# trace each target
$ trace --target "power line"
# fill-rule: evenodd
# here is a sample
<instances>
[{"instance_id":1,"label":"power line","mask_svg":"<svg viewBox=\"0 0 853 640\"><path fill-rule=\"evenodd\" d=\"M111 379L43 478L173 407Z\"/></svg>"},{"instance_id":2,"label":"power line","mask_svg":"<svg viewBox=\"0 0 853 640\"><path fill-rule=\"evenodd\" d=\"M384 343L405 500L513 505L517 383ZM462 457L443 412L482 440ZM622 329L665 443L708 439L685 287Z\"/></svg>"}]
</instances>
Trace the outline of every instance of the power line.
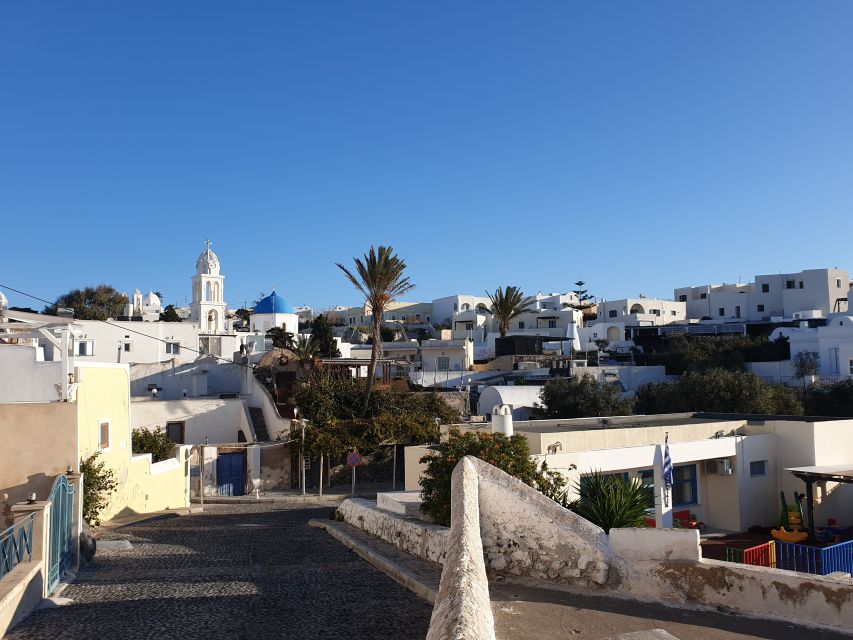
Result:
<instances>
[{"instance_id":1,"label":"power line","mask_svg":"<svg viewBox=\"0 0 853 640\"><path fill-rule=\"evenodd\" d=\"M122 330L162 343L169 344L168 340L149 335L144 333L121 325L115 324L106 320L94 319L97 321ZM255 369L250 365L248 365L211 354L202 352L198 350L180 344L180 348L202 356L208 356L223 362L233 364L250 369ZM54 306L56 303L1 283L0 288L8 290L38 301L43 302L50 306Z\"/></svg>"}]
</instances>

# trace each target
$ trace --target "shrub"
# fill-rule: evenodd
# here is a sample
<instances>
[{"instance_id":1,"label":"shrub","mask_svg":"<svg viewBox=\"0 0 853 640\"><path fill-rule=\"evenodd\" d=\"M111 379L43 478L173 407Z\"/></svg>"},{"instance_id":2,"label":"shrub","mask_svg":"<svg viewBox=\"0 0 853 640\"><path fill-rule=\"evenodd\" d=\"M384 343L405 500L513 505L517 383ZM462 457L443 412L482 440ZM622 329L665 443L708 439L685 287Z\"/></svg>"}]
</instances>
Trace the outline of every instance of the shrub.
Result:
<instances>
[{"instance_id":1,"label":"shrub","mask_svg":"<svg viewBox=\"0 0 853 640\"><path fill-rule=\"evenodd\" d=\"M168 437L166 433L158 430L150 430L142 428L132 429L132 451L136 454L141 454L150 453L152 456L152 462L156 463L173 457L176 444Z\"/></svg>"},{"instance_id":2,"label":"shrub","mask_svg":"<svg viewBox=\"0 0 853 640\"><path fill-rule=\"evenodd\" d=\"M95 452L85 459L81 458L80 469L83 476L83 518L93 529L97 528L101 522L100 515L109 502L110 495L115 492L117 485L113 470L106 468L105 463L96 461L101 452Z\"/></svg>"},{"instance_id":3,"label":"shrub","mask_svg":"<svg viewBox=\"0 0 853 640\"><path fill-rule=\"evenodd\" d=\"M637 390L637 413L650 414L704 411L731 413L789 415L802 415L803 409L793 390L783 385L769 384L754 374L720 369L713 369L703 372L687 372L677 382L651 383Z\"/></svg>"},{"instance_id":4,"label":"shrub","mask_svg":"<svg viewBox=\"0 0 853 640\"><path fill-rule=\"evenodd\" d=\"M581 498L566 503L565 497L562 501L563 505L587 520L599 526L607 533L613 528L644 526L645 511L652 499L652 489L646 486L637 478L626 479L619 474L606 474L598 471L582 477L574 486Z\"/></svg>"},{"instance_id":5,"label":"shrub","mask_svg":"<svg viewBox=\"0 0 853 640\"><path fill-rule=\"evenodd\" d=\"M531 458L527 439L522 435L517 434L508 438L500 433L461 432L452 428L446 441L436 446L435 452L422 458L420 462L428 464L421 482L423 500L421 510L439 524L450 526L451 477L453 470L460 459L469 455L474 456L499 468L536 489L547 488L557 494L560 490L561 476L544 468L540 470Z\"/></svg>"},{"instance_id":6,"label":"shrub","mask_svg":"<svg viewBox=\"0 0 853 640\"><path fill-rule=\"evenodd\" d=\"M540 393L542 404L537 410L538 415L545 418L577 418L582 417L628 415L632 413L634 402L632 398L621 398L621 389L609 384L599 385L592 376L586 374L568 378L558 378L547 382Z\"/></svg>"}]
</instances>

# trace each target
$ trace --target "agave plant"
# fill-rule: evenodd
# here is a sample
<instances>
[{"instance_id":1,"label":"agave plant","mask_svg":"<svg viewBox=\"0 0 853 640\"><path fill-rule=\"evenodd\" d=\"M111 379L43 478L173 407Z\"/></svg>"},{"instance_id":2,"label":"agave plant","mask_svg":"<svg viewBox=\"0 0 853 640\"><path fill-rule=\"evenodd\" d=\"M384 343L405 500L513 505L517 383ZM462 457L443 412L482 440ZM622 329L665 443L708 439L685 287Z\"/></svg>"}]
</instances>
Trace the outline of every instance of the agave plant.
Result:
<instances>
[{"instance_id":1,"label":"agave plant","mask_svg":"<svg viewBox=\"0 0 853 640\"><path fill-rule=\"evenodd\" d=\"M613 528L643 526L646 510L653 497L652 489L646 486L637 478L627 479L620 475L603 473L599 471L595 471L590 474L583 476L580 481L575 483L575 489L581 497L564 505L574 512L600 527L607 533Z\"/></svg>"}]
</instances>

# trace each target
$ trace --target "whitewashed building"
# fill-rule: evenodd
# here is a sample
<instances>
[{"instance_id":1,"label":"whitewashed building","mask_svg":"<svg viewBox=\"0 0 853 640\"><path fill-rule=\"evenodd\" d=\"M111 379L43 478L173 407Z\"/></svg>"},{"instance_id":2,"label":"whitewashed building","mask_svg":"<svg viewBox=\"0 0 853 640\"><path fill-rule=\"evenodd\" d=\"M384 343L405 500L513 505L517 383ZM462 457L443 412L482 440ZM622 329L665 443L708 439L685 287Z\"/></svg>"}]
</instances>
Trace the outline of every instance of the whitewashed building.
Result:
<instances>
[{"instance_id":1,"label":"whitewashed building","mask_svg":"<svg viewBox=\"0 0 853 640\"><path fill-rule=\"evenodd\" d=\"M827 316L834 313L845 313L848 309L849 273L846 269L825 268L804 270L799 272L784 274L756 275L754 282L746 284L703 285L695 287L682 287L674 290L675 300L686 303L687 317L692 320L735 321L776 321Z\"/></svg>"},{"instance_id":2,"label":"whitewashed building","mask_svg":"<svg viewBox=\"0 0 853 640\"><path fill-rule=\"evenodd\" d=\"M589 324L596 324L605 322L616 323L623 323L627 326L659 326L676 323L684 323L687 317L685 302L650 298L640 295L639 297L614 300L602 300L597 303L597 318Z\"/></svg>"}]
</instances>

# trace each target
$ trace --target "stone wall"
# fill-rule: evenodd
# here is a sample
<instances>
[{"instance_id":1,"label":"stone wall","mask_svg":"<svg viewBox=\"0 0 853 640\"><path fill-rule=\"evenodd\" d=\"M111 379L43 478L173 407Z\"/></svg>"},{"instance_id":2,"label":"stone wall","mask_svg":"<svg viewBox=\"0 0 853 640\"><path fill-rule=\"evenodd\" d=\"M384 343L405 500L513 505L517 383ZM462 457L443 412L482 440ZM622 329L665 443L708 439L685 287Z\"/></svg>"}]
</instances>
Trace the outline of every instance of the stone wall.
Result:
<instances>
[{"instance_id":1,"label":"stone wall","mask_svg":"<svg viewBox=\"0 0 853 640\"><path fill-rule=\"evenodd\" d=\"M456 467L452 475L451 511L452 523L446 558L426 640L495 640L494 626L481 538L479 506L479 481L473 458L465 457Z\"/></svg>"},{"instance_id":2,"label":"stone wall","mask_svg":"<svg viewBox=\"0 0 853 640\"><path fill-rule=\"evenodd\" d=\"M594 589L605 595L705 609L709 608L845 630L853 628L853 581L847 573L829 577L702 559L698 531L636 528L611 530L609 535L587 521L566 510L528 486L476 458L462 458L453 472L452 529L448 529L380 511L368 500L347 500L338 511L345 520L411 553L434 561L437 556L444 566L428 638L494 638L486 574L512 581L532 583L544 588L588 591Z\"/></svg>"},{"instance_id":3,"label":"stone wall","mask_svg":"<svg viewBox=\"0 0 853 640\"><path fill-rule=\"evenodd\" d=\"M569 586L580 586L586 588L600 588L607 580L608 567L606 535L603 530L572 512L568 511L550 499L506 473L476 458L470 458L469 463L479 478L479 509L482 531L482 545L490 574L541 581L546 580Z\"/></svg>"},{"instance_id":4,"label":"stone wall","mask_svg":"<svg viewBox=\"0 0 853 640\"><path fill-rule=\"evenodd\" d=\"M411 554L436 563L444 563L450 532L448 528L400 516L378 509L373 501L355 498L344 501L337 511L338 517L349 523L381 539L394 545Z\"/></svg>"}]
</instances>

